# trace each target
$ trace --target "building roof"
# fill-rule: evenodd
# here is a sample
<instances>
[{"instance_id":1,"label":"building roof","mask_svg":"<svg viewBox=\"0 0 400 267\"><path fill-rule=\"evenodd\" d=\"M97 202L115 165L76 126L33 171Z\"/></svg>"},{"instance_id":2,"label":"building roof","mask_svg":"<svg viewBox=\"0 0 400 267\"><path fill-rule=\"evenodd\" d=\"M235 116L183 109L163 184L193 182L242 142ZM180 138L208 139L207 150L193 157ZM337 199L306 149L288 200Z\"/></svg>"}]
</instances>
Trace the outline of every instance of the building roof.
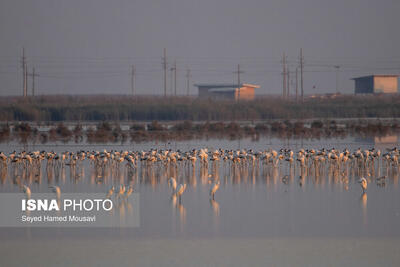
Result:
<instances>
[{"instance_id":1,"label":"building roof","mask_svg":"<svg viewBox=\"0 0 400 267\"><path fill-rule=\"evenodd\" d=\"M208 83L201 84L201 83L199 84L195 84L193 85L197 87L201 87L216 88L214 89L221 88L221 89L224 88L233 89L241 87L245 87L260 88L260 86L258 85L250 84L246 83L236 84L218 83L212 83L214 84Z\"/></svg>"},{"instance_id":2,"label":"building roof","mask_svg":"<svg viewBox=\"0 0 400 267\"><path fill-rule=\"evenodd\" d=\"M357 77L350 79L353 80L366 78L375 77L399 77L399 75L366 75L368 76Z\"/></svg>"}]
</instances>

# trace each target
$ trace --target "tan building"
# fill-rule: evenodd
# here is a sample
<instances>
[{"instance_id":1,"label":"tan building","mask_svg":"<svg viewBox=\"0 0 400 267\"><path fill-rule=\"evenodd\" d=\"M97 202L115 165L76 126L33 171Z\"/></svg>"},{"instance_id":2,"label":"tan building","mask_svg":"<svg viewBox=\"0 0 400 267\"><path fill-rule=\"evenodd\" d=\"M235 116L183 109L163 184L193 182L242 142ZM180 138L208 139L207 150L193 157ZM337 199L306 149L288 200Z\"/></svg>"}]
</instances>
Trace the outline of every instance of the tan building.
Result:
<instances>
[{"instance_id":1,"label":"tan building","mask_svg":"<svg viewBox=\"0 0 400 267\"><path fill-rule=\"evenodd\" d=\"M224 99L239 100L254 100L255 96L255 89L260 87L260 86L252 84L243 83L239 85L237 84L195 84L196 87L198 87L199 92L198 96L201 98Z\"/></svg>"},{"instance_id":2,"label":"tan building","mask_svg":"<svg viewBox=\"0 0 400 267\"><path fill-rule=\"evenodd\" d=\"M355 82L355 94L359 94L382 93L398 93L398 75L372 75L368 76L353 78Z\"/></svg>"}]
</instances>

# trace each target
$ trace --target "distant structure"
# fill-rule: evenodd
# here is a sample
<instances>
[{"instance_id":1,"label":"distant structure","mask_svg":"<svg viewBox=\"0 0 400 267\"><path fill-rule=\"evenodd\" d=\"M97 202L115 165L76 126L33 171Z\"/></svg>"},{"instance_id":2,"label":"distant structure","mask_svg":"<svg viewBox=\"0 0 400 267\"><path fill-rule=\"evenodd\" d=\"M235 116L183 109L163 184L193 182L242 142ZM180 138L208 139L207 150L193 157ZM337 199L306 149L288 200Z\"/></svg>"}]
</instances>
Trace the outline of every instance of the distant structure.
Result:
<instances>
[{"instance_id":1,"label":"distant structure","mask_svg":"<svg viewBox=\"0 0 400 267\"><path fill-rule=\"evenodd\" d=\"M398 75L371 75L369 76L358 77L351 79L355 81L355 94L359 94L394 93L398 93Z\"/></svg>"},{"instance_id":2,"label":"distant structure","mask_svg":"<svg viewBox=\"0 0 400 267\"><path fill-rule=\"evenodd\" d=\"M201 98L226 99L237 100L254 100L255 96L255 89L261 87L253 84L243 83L239 84L195 84L196 87L198 87L198 96Z\"/></svg>"}]
</instances>

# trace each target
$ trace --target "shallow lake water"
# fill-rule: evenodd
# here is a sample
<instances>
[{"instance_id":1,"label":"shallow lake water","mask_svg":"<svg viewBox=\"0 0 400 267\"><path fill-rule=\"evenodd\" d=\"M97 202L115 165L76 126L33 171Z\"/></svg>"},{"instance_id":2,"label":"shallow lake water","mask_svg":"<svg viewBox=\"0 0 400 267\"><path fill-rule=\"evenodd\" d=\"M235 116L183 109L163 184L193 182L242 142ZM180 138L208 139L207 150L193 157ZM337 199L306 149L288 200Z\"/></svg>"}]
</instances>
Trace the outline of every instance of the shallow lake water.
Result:
<instances>
[{"instance_id":1,"label":"shallow lake water","mask_svg":"<svg viewBox=\"0 0 400 267\"><path fill-rule=\"evenodd\" d=\"M134 191L140 194L140 227L130 228L0 228L0 257L5 266L17 266L33 264L33 266L70 266L85 265L84 258L89 265L104 266L126 266L269 266L325 266L336 265L359 266L400 266L400 192L398 167L387 168L383 161L375 162L372 171L366 172L350 168L337 171L327 166L318 177L311 172L303 173L298 164L283 161L278 167L265 166L261 163L244 167L236 166L228 162L209 162L208 167L197 162L194 168L189 163L166 167L159 164L149 166L139 163L135 172L127 172L125 165L121 165L118 173L108 172L103 179L98 179L91 164L87 160L73 171L68 165L56 171L47 172L43 161L41 179L30 181L31 192L50 192L49 185L58 185L63 192L107 192L112 185L127 184L134 186ZM374 147L383 150L397 146L398 142L385 143L373 137L317 140L285 140L262 138L256 141L248 140L198 140L165 143L153 142L137 144L36 144L22 145L14 143L0 144L0 150L7 152L25 150L68 151L89 150L148 150L152 148L188 151L194 148L223 149L251 149L258 150L289 148L296 151L302 148L330 148L354 150L358 148L367 149ZM166 180L173 175L179 183L186 183L187 187L180 201L172 196ZM20 188L14 182L13 174L8 171L1 179L0 192L20 192ZM211 180L219 179L222 183L213 200L209 195ZM367 192L363 193L357 180L364 175L369 182ZM377 183L376 178L384 175L388 176L384 185ZM17 251L23 251L20 257Z\"/></svg>"}]
</instances>

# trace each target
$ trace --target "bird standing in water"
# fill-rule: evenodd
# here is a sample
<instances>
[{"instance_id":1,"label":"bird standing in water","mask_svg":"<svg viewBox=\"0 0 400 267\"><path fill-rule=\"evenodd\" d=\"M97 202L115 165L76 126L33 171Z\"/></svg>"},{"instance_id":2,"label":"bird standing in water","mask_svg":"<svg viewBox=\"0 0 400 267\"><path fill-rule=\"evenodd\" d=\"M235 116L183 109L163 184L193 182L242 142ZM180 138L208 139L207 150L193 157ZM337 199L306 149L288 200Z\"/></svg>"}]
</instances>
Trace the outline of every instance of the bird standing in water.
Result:
<instances>
[{"instance_id":1,"label":"bird standing in water","mask_svg":"<svg viewBox=\"0 0 400 267\"><path fill-rule=\"evenodd\" d=\"M171 177L168 181L168 186L173 188L172 189L173 191L171 192L175 192L175 191L177 187L177 183L175 179L176 178Z\"/></svg>"},{"instance_id":2,"label":"bird standing in water","mask_svg":"<svg viewBox=\"0 0 400 267\"><path fill-rule=\"evenodd\" d=\"M29 187L25 185L24 184L23 189L24 194L25 192L26 198L27 199L29 200L31 197L31 191Z\"/></svg>"},{"instance_id":3,"label":"bird standing in water","mask_svg":"<svg viewBox=\"0 0 400 267\"><path fill-rule=\"evenodd\" d=\"M114 193L115 189L115 188L113 185L108 192L106 196L107 199L110 199Z\"/></svg>"},{"instance_id":4,"label":"bird standing in water","mask_svg":"<svg viewBox=\"0 0 400 267\"><path fill-rule=\"evenodd\" d=\"M216 191L219 189L220 183L219 179L218 181L214 182L211 187L210 190L210 198L211 196L214 201L214 198Z\"/></svg>"},{"instance_id":5,"label":"bird standing in water","mask_svg":"<svg viewBox=\"0 0 400 267\"><path fill-rule=\"evenodd\" d=\"M361 187L363 191L364 194L367 189L367 180L363 177L357 182L359 182Z\"/></svg>"},{"instance_id":6,"label":"bird standing in water","mask_svg":"<svg viewBox=\"0 0 400 267\"><path fill-rule=\"evenodd\" d=\"M133 191L133 187L129 185L125 193L125 197L127 198L131 195Z\"/></svg>"},{"instance_id":7,"label":"bird standing in water","mask_svg":"<svg viewBox=\"0 0 400 267\"><path fill-rule=\"evenodd\" d=\"M55 194L56 194L57 200L60 200L61 192L60 187L58 186L50 186L49 189L50 187Z\"/></svg>"},{"instance_id":8,"label":"bird standing in water","mask_svg":"<svg viewBox=\"0 0 400 267\"><path fill-rule=\"evenodd\" d=\"M119 188L118 195L118 197L122 197L124 194L126 190L126 189L125 185L121 184Z\"/></svg>"},{"instance_id":9,"label":"bird standing in water","mask_svg":"<svg viewBox=\"0 0 400 267\"><path fill-rule=\"evenodd\" d=\"M179 197L179 202L181 202L181 197L184 192L186 188L186 184L179 184L177 187L176 191L175 192L176 196Z\"/></svg>"}]
</instances>

